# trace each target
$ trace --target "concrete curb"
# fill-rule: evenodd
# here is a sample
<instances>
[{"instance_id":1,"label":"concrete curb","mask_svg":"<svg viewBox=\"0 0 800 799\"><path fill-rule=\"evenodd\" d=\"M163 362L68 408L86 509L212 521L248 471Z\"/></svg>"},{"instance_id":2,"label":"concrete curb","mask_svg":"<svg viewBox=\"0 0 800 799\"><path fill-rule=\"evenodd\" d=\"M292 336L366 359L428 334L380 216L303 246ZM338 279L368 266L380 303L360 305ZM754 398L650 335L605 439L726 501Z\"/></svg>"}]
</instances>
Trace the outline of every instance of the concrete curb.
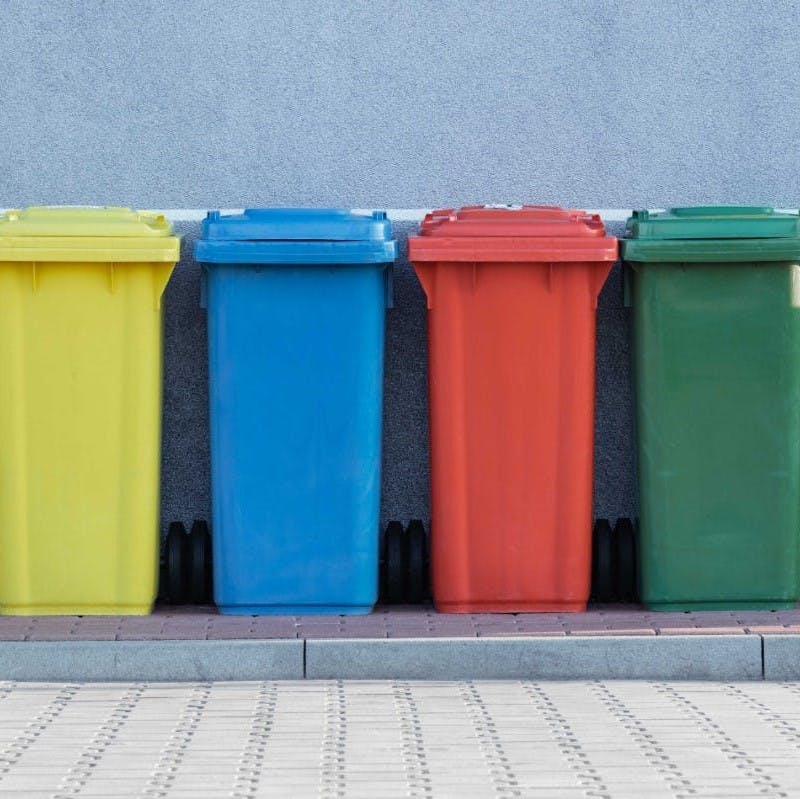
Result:
<instances>
[{"instance_id":1,"label":"concrete curb","mask_svg":"<svg viewBox=\"0 0 800 799\"><path fill-rule=\"evenodd\" d=\"M310 679L633 679L706 680L763 680L761 636L737 635L690 635L686 636L620 636L531 638L307 640L306 645L306 677Z\"/></svg>"},{"instance_id":2,"label":"concrete curb","mask_svg":"<svg viewBox=\"0 0 800 799\"><path fill-rule=\"evenodd\" d=\"M0 680L47 682L187 681L238 681L268 679L302 679L304 674L304 642L300 640L242 640L220 641L196 640L172 640L168 641L94 641L0 642Z\"/></svg>"},{"instance_id":3,"label":"concrete curb","mask_svg":"<svg viewBox=\"0 0 800 799\"><path fill-rule=\"evenodd\" d=\"M800 636L718 635L633 636L489 638L327 639L214 640L0 642L0 680L87 682L146 681L235 681L277 679L299 680L304 679L540 679L755 680L800 679Z\"/></svg>"},{"instance_id":4,"label":"concrete curb","mask_svg":"<svg viewBox=\"0 0 800 799\"><path fill-rule=\"evenodd\" d=\"M763 636L764 674L764 679L774 681L783 681L800 680L800 635L780 635Z\"/></svg>"}]
</instances>

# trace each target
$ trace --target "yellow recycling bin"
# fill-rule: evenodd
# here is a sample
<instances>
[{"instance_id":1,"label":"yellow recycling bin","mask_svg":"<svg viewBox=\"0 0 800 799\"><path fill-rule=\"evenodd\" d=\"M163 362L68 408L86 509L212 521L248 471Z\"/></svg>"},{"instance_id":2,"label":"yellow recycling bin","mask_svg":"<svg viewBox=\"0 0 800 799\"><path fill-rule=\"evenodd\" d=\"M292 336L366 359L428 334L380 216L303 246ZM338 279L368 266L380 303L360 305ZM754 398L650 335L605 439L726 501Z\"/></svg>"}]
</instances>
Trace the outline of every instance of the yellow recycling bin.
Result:
<instances>
[{"instance_id":1,"label":"yellow recycling bin","mask_svg":"<svg viewBox=\"0 0 800 799\"><path fill-rule=\"evenodd\" d=\"M119 208L33 207L0 215L0 614L142 614L150 611L157 589L159 541L159 472L160 462L162 331L161 296L179 254L179 239L164 216Z\"/></svg>"}]
</instances>

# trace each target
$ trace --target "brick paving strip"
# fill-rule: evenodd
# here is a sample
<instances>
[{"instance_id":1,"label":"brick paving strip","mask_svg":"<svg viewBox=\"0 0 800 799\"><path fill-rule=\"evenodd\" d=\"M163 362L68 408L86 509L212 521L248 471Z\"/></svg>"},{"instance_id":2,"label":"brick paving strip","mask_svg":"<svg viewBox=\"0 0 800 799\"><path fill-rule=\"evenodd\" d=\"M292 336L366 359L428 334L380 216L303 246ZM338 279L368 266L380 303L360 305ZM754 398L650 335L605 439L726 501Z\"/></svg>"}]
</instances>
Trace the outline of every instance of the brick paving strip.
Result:
<instances>
[{"instance_id":1,"label":"brick paving strip","mask_svg":"<svg viewBox=\"0 0 800 799\"><path fill-rule=\"evenodd\" d=\"M126 680L321 678L398 679L452 678L625 679L800 679L800 610L653 613L638 606L600 606L579 614L439 614L431 607L381 607L367 616L222 616L210 608L159 608L150 616L62 616L0 617L0 679L65 680Z\"/></svg>"},{"instance_id":2,"label":"brick paving strip","mask_svg":"<svg viewBox=\"0 0 800 799\"><path fill-rule=\"evenodd\" d=\"M705 635L727 635L766 634L800 635L800 609L776 611L715 611L679 613L656 613L634 606L605 606L582 613L464 614L440 614L429 606L380 608L370 615L350 616L225 616L217 614L213 608L181 608L159 607L150 616L38 616L24 617L0 616L0 641L197 640L344 638L356 637L400 639L426 637L456 637L461 638L534 636Z\"/></svg>"}]
</instances>

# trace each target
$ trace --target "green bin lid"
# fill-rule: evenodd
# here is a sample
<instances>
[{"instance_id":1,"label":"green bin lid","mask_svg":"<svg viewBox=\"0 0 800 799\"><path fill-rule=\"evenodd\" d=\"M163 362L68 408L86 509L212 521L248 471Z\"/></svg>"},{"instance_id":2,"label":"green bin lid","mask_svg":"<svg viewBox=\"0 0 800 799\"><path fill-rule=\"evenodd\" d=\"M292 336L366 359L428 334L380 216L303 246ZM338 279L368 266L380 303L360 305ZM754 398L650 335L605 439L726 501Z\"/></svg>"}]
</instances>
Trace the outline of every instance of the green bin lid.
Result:
<instances>
[{"instance_id":1,"label":"green bin lid","mask_svg":"<svg viewBox=\"0 0 800 799\"><path fill-rule=\"evenodd\" d=\"M800 213L776 212L773 208L764 206L700 206L694 207L672 208L666 211L652 212L646 210L634 211L626 225L626 237L621 242L621 253L624 260L640 262L681 262L685 263L791 261L800 260Z\"/></svg>"}]
</instances>

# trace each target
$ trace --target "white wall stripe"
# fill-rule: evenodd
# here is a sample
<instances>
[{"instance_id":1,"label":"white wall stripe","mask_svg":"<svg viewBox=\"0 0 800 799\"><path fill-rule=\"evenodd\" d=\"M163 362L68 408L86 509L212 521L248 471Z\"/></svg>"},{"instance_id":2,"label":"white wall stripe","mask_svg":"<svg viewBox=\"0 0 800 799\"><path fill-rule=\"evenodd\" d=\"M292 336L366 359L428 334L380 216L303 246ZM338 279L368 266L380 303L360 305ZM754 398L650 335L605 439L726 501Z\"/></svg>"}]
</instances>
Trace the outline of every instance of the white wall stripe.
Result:
<instances>
[{"instance_id":1,"label":"white wall stripe","mask_svg":"<svg viewBox=\"0 0 800 799\"><path fill-rule=\"evenodd\" d=\"M431 209L376 209L371 208L367 209L351 209L357 213L370 213L374 210L386 210L389 217L392 221L403 222L419 222ZM163 213L170 221L181 222L202 221L206 217L207 209L146 209L158 213ZM601 209L585 208L586 213L599 214L604 221L611 222L625 222L631 213L632 208L612 209ZM241 213L243 209L213 209L219 210L224 214L232 214ZM782 213L798 213L797 208L793 209L774 209ZM10 209L0 208L0 214Z\"/></svg>"},{"instance_id":2,"label":"white wall stripe","mask_svg":"<svg viewBox=\"0 0 800 799\"><path fill-rule=\"evenodd\" d=\"M390 220L398 222L418 222L433 209L420 208L414 209L407 208L399 209L358 208L352 210L357 213L369 213L373 210L386 210ZM199 221L204 219L207 213L206 209L152 209L163 214L172 221L180 222L189 221ZM631 209L584 209L589 213L599 214L605 221L616 222L623 222L631 215ZM242 209L219 209L224 214L241 213Z\"/></svg>"}]
</instances>

